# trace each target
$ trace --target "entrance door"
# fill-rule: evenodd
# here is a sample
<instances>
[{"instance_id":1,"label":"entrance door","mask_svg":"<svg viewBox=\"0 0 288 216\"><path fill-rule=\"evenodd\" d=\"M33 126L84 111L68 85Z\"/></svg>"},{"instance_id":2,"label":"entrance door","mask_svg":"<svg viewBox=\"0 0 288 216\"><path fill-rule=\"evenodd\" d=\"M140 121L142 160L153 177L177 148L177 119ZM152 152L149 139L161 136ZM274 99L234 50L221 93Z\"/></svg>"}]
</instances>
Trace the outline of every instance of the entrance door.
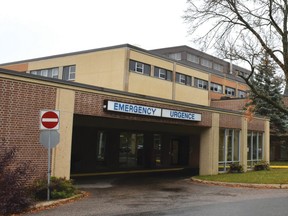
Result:
<instances>
[{"instance_id":1,"label":"entrance door","mask_svg":"<svg viewBox=\"0 0 288 216\"><path fill-rule=\"evenodd\" d=\"M171 165L178 165L179 161L179 140L175 139L172 139L171 144L170 154L171 158Z\"/></svg>"},{"instance_id":2,"label":"entrance door","mask_svg":"<svg viewBox=\"0 0 288 216\"><path fill-rule=\"evenodd\" d=\"M122 132L120 135L120 140L119 159L119 163L120 167L127 168L131 168L139 166L143 166L143 159L144 161L143 152L144 138L143 134L138 133Z\"/></svg>"}]
</instances>

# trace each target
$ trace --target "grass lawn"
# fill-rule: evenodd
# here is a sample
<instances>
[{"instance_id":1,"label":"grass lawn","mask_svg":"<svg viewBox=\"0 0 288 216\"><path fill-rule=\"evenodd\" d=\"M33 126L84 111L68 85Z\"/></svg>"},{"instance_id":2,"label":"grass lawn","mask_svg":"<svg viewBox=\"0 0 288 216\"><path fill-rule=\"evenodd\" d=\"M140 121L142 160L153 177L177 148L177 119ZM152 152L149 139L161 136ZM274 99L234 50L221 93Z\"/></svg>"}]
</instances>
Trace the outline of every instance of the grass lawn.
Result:
<instances>
[{"instance_id":1,"label":"grass lawn","mask_svg":"<svg viewBox=\"0 0 288 216\"><path fill-rule=\"evenodd\" d=\"M272 169L269 171L249 171L245 173L241 173L229 174L231 173L226 174L222 174L210 176L199 176L195 177L195 178L203 180L215 181L224 182L245 183L267 184L288 184L288 169Z\"/></svg>"}]
</instances>

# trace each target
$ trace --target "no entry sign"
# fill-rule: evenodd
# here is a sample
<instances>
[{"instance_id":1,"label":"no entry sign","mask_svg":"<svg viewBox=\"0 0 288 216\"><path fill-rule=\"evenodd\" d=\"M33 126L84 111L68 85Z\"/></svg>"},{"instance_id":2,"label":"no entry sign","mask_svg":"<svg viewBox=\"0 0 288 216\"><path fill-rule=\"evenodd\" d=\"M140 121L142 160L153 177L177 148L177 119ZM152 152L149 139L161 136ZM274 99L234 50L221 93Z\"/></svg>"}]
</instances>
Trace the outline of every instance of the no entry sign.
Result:
<instances>
[{"instance_id":1,"label":"no entry sign","mask_svg":"<svg viewBox=\"0 0 288 216\"><path fill-rule=\"evenodd\" d=\"M40 130L58 130L59 128L59 113L61 113L57 110L44 110L40 111Z\"/></svg>"}]
</instances>

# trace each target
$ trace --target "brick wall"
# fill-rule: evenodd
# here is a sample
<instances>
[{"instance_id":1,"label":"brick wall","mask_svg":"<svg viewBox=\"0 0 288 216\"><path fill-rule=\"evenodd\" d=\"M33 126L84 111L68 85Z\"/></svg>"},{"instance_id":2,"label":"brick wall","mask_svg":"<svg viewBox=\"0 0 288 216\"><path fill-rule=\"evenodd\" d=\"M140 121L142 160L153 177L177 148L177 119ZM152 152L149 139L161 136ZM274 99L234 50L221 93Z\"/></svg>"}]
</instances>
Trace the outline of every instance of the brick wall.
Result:
<instances>
[{"instance_id":1,"label":"brick wall","mask_svg":"<svg viewBox=\"0 0 288 216\"><path fill-rule=\"evenodd\" d=\"M33 180L34 177L46 175L47 171L47 149L39 143L39 113L41 109L55 109L56 93L56 89L48 86L40 85L18 81L1 79L0 77L0 142L3 146L3 140L7 146L16 146L17 150L16 157L18 162L29 160L35 171L32 178L27 180Z\"/></svg>"},{"instance_id":2,"label":"brick wall","mask_svg":"<svg viewBox=\"0 0 288 216\"><path fill-rule=\"evenodd\" d=\"M229 99L227 100L212 100L210 106L211 104L211 107L219 108L224 109L238 111L243 111L243 109L245 105L248 101L247 99L233 99L229 100Z\"/></svg>"},{"instance_id":3,"label":"brick wall","mask_svg":"<svg viewBox=\"0 0 288 216\"><path fill-rule=\"evenodd\" d=\"M75 97L75 108L74 113L76 114L85 115L98 116L112 118L132 120L154 122L158 122L172 124L191 126L203 126L208 127L206 126L211 126L211 116L212 118L211 112L204 111L200 111L192 108L184 108L179 106L173 105L166 105L149 102L135 99L129 99L120 97L104 95L82 92L77 91ZM128 115L124 113L111 112L107 112L103 110L104 100L110 100L122 102L126 103L135 104L160 108L172 109L181 111L192 112L202 114L202 121L198 122L179 120L163 118L145 116L137 115Z\"/></svg>"}]
</instances>

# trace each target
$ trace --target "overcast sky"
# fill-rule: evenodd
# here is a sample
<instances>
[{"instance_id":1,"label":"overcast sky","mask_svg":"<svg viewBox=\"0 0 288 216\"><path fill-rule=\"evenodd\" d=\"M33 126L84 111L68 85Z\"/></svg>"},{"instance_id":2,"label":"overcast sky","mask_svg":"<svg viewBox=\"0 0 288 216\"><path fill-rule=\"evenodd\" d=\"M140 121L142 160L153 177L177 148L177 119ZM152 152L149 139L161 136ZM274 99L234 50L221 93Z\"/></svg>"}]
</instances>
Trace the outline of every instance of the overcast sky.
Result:
<instances>
[{"instance_id":1,"label":"overcast sky","mask_svg":"<svg viewBox=\"0 0 288 216\"><path fill-rule=\"evenodd\" d=\"M184 22L182 17L187 6L185 0L6 0L2 0L1 4L0 23L0 63L22 60L77 51L117 45L127 43L140 47L146 50L166 47L182 45L192 46L191 37L187 34L188 26Z\"/></svg>"}]
</instances>

